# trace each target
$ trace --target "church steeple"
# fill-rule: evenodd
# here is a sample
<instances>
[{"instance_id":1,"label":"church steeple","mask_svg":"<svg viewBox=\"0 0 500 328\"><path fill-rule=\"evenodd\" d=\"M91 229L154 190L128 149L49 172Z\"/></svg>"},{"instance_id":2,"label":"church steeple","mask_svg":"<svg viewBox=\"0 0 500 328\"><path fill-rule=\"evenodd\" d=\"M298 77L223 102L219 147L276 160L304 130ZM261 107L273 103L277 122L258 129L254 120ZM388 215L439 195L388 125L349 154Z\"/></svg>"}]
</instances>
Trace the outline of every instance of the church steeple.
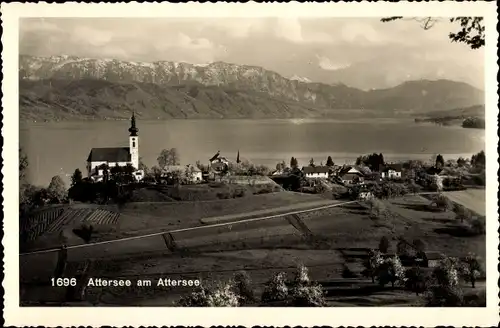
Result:
<instances>
[{"instance_id":1,"label":"church steeple","mask_svg":"<svg viewBox=\"0 0 500 328\"><path fill-rule=\"evenodd\" d=\"M131 127L127 130L130 132L130 136L136 137L137 136L137 132L139 131L137 127L136 126L135 115L135 111L133 111L133 114L131 118Z\"/></svg>"}]
</instances>

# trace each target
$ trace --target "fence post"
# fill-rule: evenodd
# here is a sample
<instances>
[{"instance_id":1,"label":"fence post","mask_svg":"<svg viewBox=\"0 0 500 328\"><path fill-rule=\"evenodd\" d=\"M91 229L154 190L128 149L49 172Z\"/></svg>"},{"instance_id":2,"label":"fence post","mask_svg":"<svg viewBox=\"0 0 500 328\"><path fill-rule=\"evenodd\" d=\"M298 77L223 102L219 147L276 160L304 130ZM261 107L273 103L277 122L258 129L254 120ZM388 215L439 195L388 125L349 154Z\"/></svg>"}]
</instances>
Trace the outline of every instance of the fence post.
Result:
<instances>
[{"instance_id":1,"label":"fence post","mask_svg":"<svg viewBox=\"0 0 500 328\"><path fill-rule=\"evenodd\" d=\"M173 252L177 249L175 241L171 233L164 233L166 234L162 234L162 238L163 238L166 245L169 250Z\"/></svg>"},{"instance_id":2,"label":"fence post","mask_svg":"<svg viewBox=\"0 0 500 328\"><path fill-rule=\"evenodd\" d=\"M63 244L60 249L58 253L58 259L54 275L55 278L59 278L62 277L66 268L67 260L67 249L66 245Z\"/></svg>"}]
</instances>

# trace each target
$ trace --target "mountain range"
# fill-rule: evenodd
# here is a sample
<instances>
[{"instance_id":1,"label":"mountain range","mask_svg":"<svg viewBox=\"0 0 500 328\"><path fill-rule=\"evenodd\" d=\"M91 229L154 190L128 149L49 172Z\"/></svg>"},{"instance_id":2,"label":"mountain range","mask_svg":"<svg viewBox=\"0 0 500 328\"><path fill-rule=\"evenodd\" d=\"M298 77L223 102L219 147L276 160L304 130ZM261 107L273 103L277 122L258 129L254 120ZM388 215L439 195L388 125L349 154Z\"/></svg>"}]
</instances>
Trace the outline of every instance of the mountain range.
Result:
<instances>
[{"instance_id":1,"label":"mountain range","mask_svg":"<svg viewBox=\"0 0 500 328\"><path fill-rule=\"evenodd\" d=\"M67 56L37 57L21 55L19 59L20 99L20 119L63 119L118 118L127 117L133 109L143 118L286 118L335 117L341 113L349 113L366 116L375 115L388 117L403 113L411 114L450 110L456 108L484 104L484 92L466 83L447 80L426 80L408 81L391 88L367 90L350 87L342 83L334 84L316 83L297 75L290 79L286 78L275 72L259 67L219 62L203 65L165 61L150 63L129 62L110 59L96 59Z\"/></svg>"}]
</instances>

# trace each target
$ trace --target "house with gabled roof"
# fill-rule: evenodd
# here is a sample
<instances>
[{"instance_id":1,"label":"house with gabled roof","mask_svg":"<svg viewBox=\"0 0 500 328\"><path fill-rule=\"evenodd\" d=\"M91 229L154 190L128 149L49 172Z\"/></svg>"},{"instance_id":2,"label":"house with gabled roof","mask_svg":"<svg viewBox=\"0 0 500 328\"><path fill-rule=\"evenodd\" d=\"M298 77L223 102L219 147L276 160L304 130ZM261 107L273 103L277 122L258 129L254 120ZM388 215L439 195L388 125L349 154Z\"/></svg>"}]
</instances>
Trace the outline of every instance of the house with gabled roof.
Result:
<instances>
[{"instance_id":1,"label":"house with gabled roof","mask_svg":"<svg viewBox=\"0 0 500 328\"><path fill-rule=\"evenodd\" d=\"M341 168L337 174L337 178L344 184L350 184L363 183L364 181L364 174L358 170L353 166L346 166L342 168Z\"/></svg>"},{"instance_id":2,"label":"house with gabled roof","mask_svg":"<svg viewBox=\"0 0 500 328\"><path fill-rule=\"evenodd\" d=\"M302 168L302 172L303 172L305 177L308 178L321 178L326 179L329 177L330 167L326 166L307 166Z\"/></svg>"},{"instance_id":3,"label":"house with gabled roof","mask_svg":"<svg viewBox=\"0 0 500 328\"><path fill-rule=\"evenodd\" d=\"M386 179L401 179L402 177L403 168L402 164L399 164L396 163L392 164L387 164L381 167L381 178Z\"/></svg>"}]
</instances>

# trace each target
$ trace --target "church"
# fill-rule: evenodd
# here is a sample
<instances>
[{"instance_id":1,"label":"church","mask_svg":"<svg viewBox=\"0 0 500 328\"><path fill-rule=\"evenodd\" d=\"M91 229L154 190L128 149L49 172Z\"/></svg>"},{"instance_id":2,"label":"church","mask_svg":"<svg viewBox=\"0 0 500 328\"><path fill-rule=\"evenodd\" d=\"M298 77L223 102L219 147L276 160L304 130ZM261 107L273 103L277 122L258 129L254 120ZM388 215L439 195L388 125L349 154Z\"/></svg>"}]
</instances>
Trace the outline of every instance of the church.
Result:
<instances>
[{"instance_id":1,"label":"church","mask_svg":"<svg viewBox=\"0 0 500 328\"><path fill-rule=\"evenodd\" d=\"M138 170L139 164L139 144L138 129L136 126L135 113L133 113L131 119L131 127L127 130L130 132L129 139L129 147L99 148L92 148L87 159L87 165L88 177L96 181L102 180L103 174L101 167L104 164L110 168L117 165L120 166L125 166L128 164L132 165L135 169L134 176L137 180L142 180L144 173L142 170Z\"/></svg>"}]
</instances>

